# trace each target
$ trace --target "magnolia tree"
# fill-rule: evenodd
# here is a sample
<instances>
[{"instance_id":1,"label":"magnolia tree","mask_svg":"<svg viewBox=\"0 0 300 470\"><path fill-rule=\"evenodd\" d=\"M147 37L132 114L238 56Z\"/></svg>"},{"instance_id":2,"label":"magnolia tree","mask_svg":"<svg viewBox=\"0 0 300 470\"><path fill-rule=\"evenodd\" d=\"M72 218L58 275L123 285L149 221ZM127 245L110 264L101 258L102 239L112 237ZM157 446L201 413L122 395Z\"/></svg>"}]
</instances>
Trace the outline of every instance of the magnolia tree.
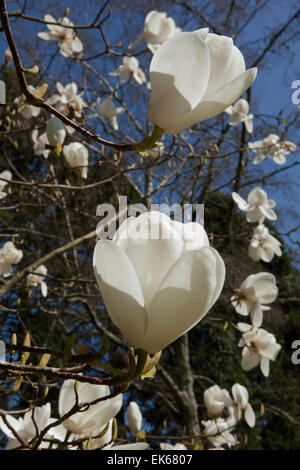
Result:
<instances>
[{"instance_id":1,"label":"magnolia tree","mask_svg":"<svg viewBox=\"0 0 300 470\"><path fill-rule=\"evenodd\" d=\"M284 345L268 327L275 305L280 305L281 292L272 265L295 247L287 232L284 241L273 224L278 218L275 187L287 170L296 166L297 145L292 140L298 107L288 116L268 116L263 97L250 90L270 50L284 46L299 21L299 10L259 42L259 48L249 48L243 34L252 17L267 15L264 2L216 2L208 7L174 1L164 2L157 8L137 4L137 11L126 11L116 2L72 2L72 9L47 1L42 5L0 0L3 50L2 76L6 90L6 104L1 106L1 158L0 189L1 207L0 290L1 294L0 339L0 427L4 449L121 450L192 450L242 448L247 445L247 434L269 424L271 414L300 422L271 400L268 382ZM223 351L215 346L218 341L227 345Z\"/></svg>"}]
</instances>

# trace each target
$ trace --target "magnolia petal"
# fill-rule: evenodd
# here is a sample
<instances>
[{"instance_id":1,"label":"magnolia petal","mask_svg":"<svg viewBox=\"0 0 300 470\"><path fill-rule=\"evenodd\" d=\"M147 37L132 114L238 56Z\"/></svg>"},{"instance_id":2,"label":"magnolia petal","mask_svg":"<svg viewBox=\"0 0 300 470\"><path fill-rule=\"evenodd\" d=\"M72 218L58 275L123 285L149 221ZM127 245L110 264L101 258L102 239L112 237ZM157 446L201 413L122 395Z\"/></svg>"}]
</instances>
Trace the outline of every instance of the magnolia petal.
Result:
<instances>
[{"instance_id":1,"label":"magnolia petal","mask_svg":"<svg viewBox=\"0 0 300 470\"><path fill-rule=\"evenodd\" d=\"M149 120L167 132L170 126L176 126L177 122L184 116L188 114L201 100L207 87L210 70L210 62L208 48L204 40L206 30L199 30L191 33L179 33L159 47L154 55L150 65L150 79L151 85L150 106L148 112Z\"/></svg>"},{"instance_id":2,"label":"magnolia petal","mask_svg":"<svg viewBox=\"0 0 300 470\"><path fill-rule=\"evenodd\" d=\"M256 303L251 311L251 321L253 326L256 327L260 327L263 321L263 312L260 304L258 303Z\"/></svg>"},{"instance_id":3,"label":"magnolia petal","mask_svg":"<svg viewBox=\"0 0 300 470\"><path fill-rule=\"evenodd\" d=\"M237 205L239 209L243 211L247 211L249 206L249 205L238 193L234 192L232 192L232 197L234 201Z\"/></svg>"},{"instance_id":4,"label":"magnolia petal","mask_svg":"<svg viewBox=\"0 0 300 470\"><path fill-rule=\"evenodd\" d=\"M270 368L270 363L269 359L263 357L260 361L260 367L261 371L265 377L267 377L269 376Z\"/></svg>"},{"instance_id":5,"label":"magnolia petal","mask_svg":"<svg viewBox=\"0 0 300 470\"><path fill-rule=\"evenodd\" d=\"M248 371L254 368L259 364L260 360L260 356L256 353L248 349L245 353L242 358L241 365L243 370Z\"/></svg>"},{"instance_id":6,"label":"magnolia petal","mask_svg":"<svg viewBox=\"0 0 300 470\"><path fill-rule=\"evenodd\" d=\"M170 270L162 282L148 309L148 325L142 348L151 354L161 350L170 343L190 329L201 320L218 297L223 286L225 274L225 269L223 261L218 253L213 248L205 247L198 251L185 251L180 258ZM205 284L205 288L200 289L202 280Z\"/></svg>"},{"instance_id":7,"label":"magnolia petal","mask_svg":"<svg viewBox=\"0 0 300 470\"><path fill-rule=\"evenodd\" d=\"M254 427L256 419L254 411L251 405L250 406L249 402L245 410L244 415L245 420L249 426L250 427Z\"/></svg>"},{"instance_id":8,"label":"magnolia petal","mask_svg":"<svg viewBox=\"0 0 300 470\"><path fill-rule=\"evenodd\" d=\"M144 307L144 300L141 287L136 273L131 262L127 256L114 242L108 240L104 240L98 242L95 248L93 262L95 276L110 316L115 324L120 330L126 338L129 343L136 347L141 347L141 339L144 335L147 323L147 316Z\"/></svg>"},{"instance_id":9,"label":"magnolia petal","mask_svg":"<svg viewBox=\"0 0 300 470\"><path fill-rule=\"evenodd\" d=\"M187 114L184 115L182 119L176 121L173 125L169 125L168 128L164 128L164 131L168 134L173 135L189 127L194 124L204 120L209 119L223 112L226 108L243 94L251 85L256 78L257 70L255 67L246 71L231 82L223 87L215 94L205 99L205 101L200 102L196 107Z\"/></svg>"}]
</instances>

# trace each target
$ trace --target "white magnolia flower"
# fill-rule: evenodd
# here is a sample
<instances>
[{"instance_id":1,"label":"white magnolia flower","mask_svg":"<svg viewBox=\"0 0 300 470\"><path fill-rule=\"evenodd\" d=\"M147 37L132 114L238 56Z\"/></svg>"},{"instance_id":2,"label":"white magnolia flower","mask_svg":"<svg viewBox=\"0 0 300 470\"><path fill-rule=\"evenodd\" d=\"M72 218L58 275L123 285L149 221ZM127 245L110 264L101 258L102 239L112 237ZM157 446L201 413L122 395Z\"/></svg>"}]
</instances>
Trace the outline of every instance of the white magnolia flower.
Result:
<instances>
[{"instance_id":1,"label":"white magnolia flower","mask_svg":"<svg viewBox=\"0 0 300 470\"><path fill-rule=\"evenodd\" d=\"M244 123L247 130L250 134L253 132L253 115L249 114L249 104L247 100L240 98L234 105L230 105L229 107L225 109L225 112L229 114L229 124L233 126L238 126L242 122Z\"/></svg>"},{"instance_id":2,"label":"white magnolia flower","mask_svg":"<svg viewBox=\"0 0 300 470\"><path fill-rule=\"evenodd\" d=\"M238 346L243 347L242 354L242 360L241 365L244 371L248 371L254 368L259 364L263 375L267 377L269 374L269 360L275 361L276 358L282 346L278 344L274 335L261 328L253 327L247 324L240 323L236 326L243 334Z\"/></svg>"},{"instance_id":3,"label":"white magnolia flower","mask_svg":"<svg viewBox=\"0 0 300 470\"><path fill-rule=\"evenodd\" d=\"M173 451L187 450L187 448L184 444L178 443L177 443L174 445L173 445L166 443L160 443L160 449L163 450L175 450Z\"/></svg>"},{"instance_id":4,"label":"white magnolia flower","mask_svg":"<svg viewBox=\"0 0 300 470\"><path fill-rule=\"evenodd\" d=\"M276 279L274 275L266 272L259 272L261 273L249 275L243 282L233 297L231 297L231 301L237 313L246 316L251 314L252 324L257 327L261 326L263 318L263 311L271 308L264 304L271 304L277 297L278 293L278 289L276 285Z\"/></svg>"},{"instance_id":5,"label":"white magnolia flower","mask_svg":"<svg viewBox=\"0 0 300 470\"><path fill-rule=\"evenodd\" d=\"M101 117L102 117L110 123L115 130L119 129L117 120L117 116L124 112L124 108L122 107L116 107L113 102L110 98L107 98L101 101L100 102L100 98L98 98L97 101L97 106Z\"/></svg>"},{"instance_id":6,"label":"white magnolia flower","mask_svg":"<svg viewBox=\"0 0 300 470\"><path fill-rule=\"evenodd\" d=\"M204 316L216 301L222 290L225 274L225 267L222 259L217 251L209 246L208 238L202 225L195 222L183 224L171 220L169 216L160 212L151 211L136 217L130 217L122 223L112 240L99 240L95 248L93 262L95 275L110 317L130 344L149 353L156 353L196 325Z\"/></svg>"},{"instance_id":7,"label":"white magnolia flower","mask_svg":"<svg viewBox=\"0 0 300 470\"><path fill-rule=\"evenodd\" d=\"M31 138L32 138L34 144L33 149L34 147L34 154L37 155L42 155L45 157L43 158L48 158L50 150L51 149L47 149L46 145L50 145L47 137L47 133L45 132L40 135L38 135L38 130L34 129L31 134Z\"/></svg>"},{"instance_id":8,"label":"white magnolia flower","mask_svg":"<svg viewBox=\"0 0 300 470\"><path fill-rule=\"evenodd\" d=\"M237 100L252 83L256 77L257 69L253 68L246 71L244 59L239 49L234 46L231 38L208 33L208 29L204 28L193 32L180 32L160 46L152 59L150 66L150 79L151 85L150 106L148 112L149 120L168 134L175 134L199 122L217 115L224 111L230 105Z\"/></svg>"},{"instance_id":9,"label":"white magnolia flower","mask_svg":"<svg viewBox=\"0 0 300 470\"><path fill-rule=\"evenodd\" d=\"M227 390L225 389L221 389L218 385L214 385L205 390L203 397L204 397L204 403L210 417L216 417L221 414L225 407L232 405L232 400Z\"/></svg>"},{"instance_id":10,"label":"white magnolia flower","mask_svg":"<svg viewBox=\"0 0 300 470\"><path fill-rule=\"evenodd\" d=\"M133 57L129 57L125 56L123 60L122 66L121 64L116 71L110 73L111 76L115 76L119 75L121 81L125 81L128 77L130 75L132 75L134 79L137 83L141 85L146 82L146 77L144 73L139 67L139 62L137 58Z\"/></svg>"},{"instance_id":11,"label":"white magnolia flower","mask_svg":"<svg viewBox=\"0 0 300 470\"><path fill-rule=\"evenodd\" d=\"M46 130L47 136L49 143L52 147L59 148L62 146L66 136L66 130L63 122L55 116L53 116L47 121Z\"/></svg>"},{"instance_id":12,"label":"white magnolia flower","mask_svg":"<svg viewBox=\"0 0 300 470\"><path fill-rule=\"evenodd\" d=\"M234 192L232 193L232 197L235 202L240 210L246 212L246 218L248 222L257 222L262 223L265 218L272 220L277 220L277 215L272 209L276 204L274 200L268 198L267 194L264 190L259 187L255 187L255 188L251 190L247 197L247 203L238 193Z\"/></svg>"},{"instance_id":13,"label":"white magnolia flower","mask_svg":"<svg viewBox=\"0 0 300 470\"><path fill-rule=\"evenodd\" d=\"M32 287L37 287L38 283L40 286L43 297L47 297L47 285L45 281L44 280L44 276L47 275L47 270L46 266L42 265L40 265L35 271L27 276L27 286Z\"/></svg>"},{"instance_id":14,"label":"white magnolia flower","mask_svg":"<svg viewBox=\"0 0 300 470\"><path fill-rule=\"evenodd\" d=\"M83 411L77 412L62 422L66 429L75 434L87 436L91 433L97 433L104 429L105 425L121 410L123 398L121 393L116 396L101 401L90 406ZM91 402L110 395L110 390L108 386L102 385L95 385L83 382L79 382L77 391L79 404ZM76 402L76 396L74 388L75 384L75 380L66 380L61 387L59 398L59 413L61 417L70 411Z\"/></svg>"},{"instance_id":15,"label":"white magnolia flower","mask_svg":"<svg viewBox=\"0 0 300 470\"><path fill-rule=\"evenodd\" d=\"M6 277L12 274L12 265L14 264L18 264L21 260L23 256L23 254L22 250L18 250L15 246L13 242L9 241L8 240L0 249L0 275L2 275Z\"/></svg>"},{"instance_id":16,"label":"white magnolia flower","mask_svg":"<svg viewBox=\"0 0 300 470\"><path fill-rule=\"evenodd\" d=\"M160 12L153 10L148 13L145 19L145 23L144 30L137 39L130 47L136 47L143 38L147 41L147 45L149 49L152 53L155 53L159 46L169 39L173 37L177 33L182 30L176 26L175 21L164 12Z\"/></svg>"},{"instance_id":17,"label":"white magnolia flower","mask_svg":"<svg viewBox=\"0 0 300 470\"><path fill-rule=\"evenodd\" d=\"M0 362L6 362L6 346L4 341L2 340L0 340Z\"/></svg>"},{"instance_id":18,"label":"white magnolia flower","mask_svg":"<svg viewBox=\"0 0 300 470\"><path fill-rule=\"evenodd\" d=\"M49 32L39 32L37 36L45 40L58 40L60 44L60 51L63 56L68 57L73 56L73 53L78 53L82 52L83 48L82 43L76 34L76 31L71 27L75 25L66 17L61 18L57 21L52 15L45 15L44 20L50 23L57 23L55 24L48 24L47 27L49 30Z\"/></svg>"},{"instance_id":19,"label":"white magnolia flower","mask_svg":"<svg viewBox=\"0 0 300 470\"><path fill-rule=\"evenodd\" d=\"M254 411L249 401L249 395L247 389L243 386L237 383L232 386L232 395L234 399L234 407L237 417L239 421L244 413L244 418L247 423L250 427L254 427L256 419Z\"/></svg>"},{"instance_id":20,"label":"white magnolia flower","mask_svg":"<svg viewBox=\"0 0 300 470\"><path fill-rule=\"evenodd\" d=\"M5 186L8 184L8 181L3 181L5 180L9 180L9 182L12 178L12 173L8 170L4 170L4 171L0 173L0 199L2 199L6 197L8 195L4 191ZM4 180L1 180L1 178L4 178Z\"/></svg>"},{"instance_id":21,"label":"white magnolia flower","mask_svg":"<svg viewBox=\"0 0 300 470\"><path fill-rule=\"evenodd\" d=\"M249 257L255 261L261 260L265 262L269 262L273 259L274 255L280 256L282 255L282 251L280 247L281 243L273 236L269 233L269 229L263 224L259 224L254 230L252 238L248 249L248 253Z\"/></svg>"},{"instance_id":22,"label":"white magnolia flower","mask_svg":"<svg viewBox=\"0 0 300 470\"><path fill-rule=\"evenodd\" d=\"M135 433L139 432L142 428L142 415L139 407L137 403L133 401L131 401L128 406L127 411L127 417L129 428L131 432Z\"/></svg>"},{"instance_id":23,"label":"white magnolia flower","mask_svg":"<svg viewBox=\"0 0 300 470\"><path fill-rule=\"evenodd\" d=\"M88 150L84 145L79 142L73 142L63 147L63 153L66 160L71 167L76 168L80 167L81 171L82 178L87 178L88 167L89 161L89 154Z\"/></svg>"},{"instance_id":24,"label":"white magnolia flower","mask_svg":"<svg viewBox=\"0 0 300 470\"><path fill-rule=\"evenodd\" d=\"M10 415L6 415L6 419L10 426L15 430L18 435L23 441L28 442L35 437L47 426L50 418L51 411L51 407L50 402L40 407L35 407L31 410L25 413L24 416L17 419ZM3 433L8 437L9 441L6 450L14 449L20 446L22 444L20 442L9 428L4 422L4 421L0 416L0 428Z\"/></svg>"},{"instance_id":25,"label":"white magnolia flower","mask_svg":"<svg viewBox=\"0 0 300 470\"><path fill-rule=\"evenodd\" d=\"M286 161L286 156L292 151L296 151L296 146L293 142L287 141L280 141L280 137L275 134L270 134L262 140L248 143L250 149L257 153L257 155L253 161L254 164L257 164L261 162L267 157L271 158L275 163L280 164L284 164Z\"/></svg>"},{"instance_id":26,"label":"white magnolia flower","mask_svg":"<svg viewBox=\"0 0 300 470\"><path fill-rule=\"evenodd\" d=\"M75 82L70 83L65 86L63 86L60 82L56 82L56 87L59 93L60 94L55 94L50 97L47 102L51 105L56 105L57 109L65 115L69 115L72 110L74 116L79 118L81 117L83 108L87 106L83 99L81 97L83 93L78 94L78 88Z\"/></svg>"},{"instance_id":27,"label":"white magnolia flower","mask_svg":"<svg viewBox=\"0 0 300 470\"><path fill-rule=\"evenodd\" d=\"M32 117L36 117L40 114L41 108L32 105L27 103L25 95L21 94L23 95L20 95L14 99L14 103L18 106L18 110L22 116L26 119L30 119ZM29 84L28 89L33 93L35 93L35 88Z\"/></svg>"}]
</instances>

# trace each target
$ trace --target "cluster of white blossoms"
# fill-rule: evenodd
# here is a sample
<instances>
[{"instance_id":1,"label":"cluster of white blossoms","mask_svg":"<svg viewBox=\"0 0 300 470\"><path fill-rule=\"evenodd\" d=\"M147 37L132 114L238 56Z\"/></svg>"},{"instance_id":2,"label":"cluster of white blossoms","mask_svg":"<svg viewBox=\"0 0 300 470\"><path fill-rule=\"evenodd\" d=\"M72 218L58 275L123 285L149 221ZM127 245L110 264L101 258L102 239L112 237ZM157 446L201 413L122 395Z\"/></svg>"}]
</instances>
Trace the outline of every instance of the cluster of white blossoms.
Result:
<instances>
[{"instance_id":1,"label":"cluster of white blossoms","mask_svg":"<svg viewBox=\"0 0 300 470\"><path fill-rule=\"evenodd\" d=\"M46 102L51 105L55 105L58 110L67 116L71 114L78 118L81 118L83 109L88 105L85 102L82 98L83 91L78 94L78 87L76 83L72 82L64 86L60 82L56 82L56 87L59 93L51 96Z\"/></svg>"},{"instance_id":2,"label":"cluster of white blossoms","mask_svg":"<svg viewBox=\"0 0 300 470\"><path fill-rule=\"evenodd\" d=\"M282 252L280 247L281 243L273 236L269 232L269 230L263 223L266 218L270 220L276 220L277 216L274 210L272 209L276 204L274 200L268 198L267 193L259 187L256 187L248 193L247 202L236 192L232 192L232 197L240 210L246 212L246 218L248 222L258 222L258 224L255 228L253 234L249 247L248 252L249 257L255 261L263 260L265 262L269 262L273 259L274 255L281 256Z\"/></svg>"},{"instance_id":3,"label":"cluster of white blossoms","mask_svg":"<svg viewBox=\"0 0 300 470\"><path fill-rule=\"evenodd\" d=\"M137 39L129 48L135 47L139 44L142 39L146 40L148 49L154 54L161 45L162 44L179 32L181 32L181 28L177 27L173 18L167 16L166 12L160 12L153 10L148 13L145 19L144 29Z\"/></svg>"},{"instance_id":4,"label":"cluster of white blossoms","mask_svg":"<svg viewBox=\"0 0 300 470\"><path fill-rule=\"evenodd\" d=\"M135 57L129 57L125 56L121 65L114 71L110 72L110 76L119 76L121 82L126 80L127 78L132 76L135 81L140 85L146 82L146 75L139 66L139 60Z\"/></svg>"},{"instance_id":5,"label":"cluster of white blossoms","mask_svg":"<svg viewBox=\"0 0 300 470\"><path fill-rule=\"evenodd\" d=\"M76 32L73 28L74 24L66 17L61 18L57 21L52 15L46 14L44 19L47 24L47 28L49 29L49 32L39 32L37 36L47 41L50 40L55 40L59 41L60 53L65 57L73 57L74 53L77 54L83 52L83 45L82 43L76 34Z\"/></svg>"},{"instance_id":6,"label":"cluster of white blossoms","mask_svg":"<svg viewBox=\"0 0 300 470\"><path fill-rule=\"evenodd\" d=\"M246 99L241 98L234 104L225 109L225 111L229 116L229 124L233 126L237 126L243 122L249 134L253 133L253 115L249 113L249 104Z\"/></svg>"},{"instance_id":7,"label":"cluster of white blossoms","mask_svg":"<svg viewBox=\"0 0 300 470\"><path fill-rule=\"evenodd\" d=\"M26 119L30 119L32 117L37 117L40 113L41 109L38 107L28 104L26 100L26 98L23 94L18 96L14 99L14 104L16 104L18 108L18 112ZM31 93L35 94L36 90L32 85L28 85L28 89Z\"/></svg>"},{"instance_id":8,"label":"cluster of white blossoms","mask_svg":"<svg viewBox=\"0 0 300 470\"><path fill-rule=\"evenodd\" d=\"M253 369L259 364L262 372L266 377L269 375L269 364L270 360L275 361L277 355L282 347L277 343L274 335L261 328L263 321L263 311L270 310L269 304L276 300L278 293L275 276L270 273L264 272L259 273L250 275L244 280L239 289L237 289L231 299L232 304L238 314L245 316L250 315L251 324L241 323L237 323L237 329L242 333L242 337L239 342L238 346L243 348L241 365L243 370L247 371Z\"/></svg>"},{"instance_id":9,"label":"cluster of white blossoms","mask_svg":"<svg viewBox=\"0 0 300 470\"><path fill-rule=\"evenodd\" d=\"M251 241L249 246L248 253L249 257L255 261L261 260L265 262L271 262L275 255L280 256L282 255L281 244L274 236L270 234L269 230L264 224L260 224L255 227Z\"/></svg>"},{"instance_id":10,"label":"cluster of white blossoms","mask_svg":"<svg viewBox=\"0 0 300 470\"><path fill-rule=\"evenodd\" d=\"M40 284L40 287L43 297L47 297L47 294L48 290L46 282L45 283L44 278L47 274L47 270L46 266L42 265L39 266L39 267L35 269L33 273L30 273L27 277L27 284L30 288L39 286Z\"/></svg>"},{"instance_id":11,"label":"cluster of white blossoms","mask_svg":"<svg viewBox=\"0 0 300 470\"><path fill-rule=\"evenodd\" d=\"M219 448L223 445L230 447L237 445L238 443L237 439L233 436L232 432L239 421L243 418L250 427L254 427L256 419L254 411L249 401L248 389L237 383L232 386L232 398L226 389L222 389L217 385L208 388L204 393L204 403L210 419L201 421L204 427L203 433L206 438L214 447Z\"/></svg>"},{"instance_id":12,"label":"cluster of white blossoms","mask_svg":"<svg viewBox=\"0 0 300 470\"><path fill-rule=\"evenodd\" d=\"M264 160L267 157L271 158L275 163L280 164L284 164L286 161L286 156L291 152L296 151L296 146L293 142L281 140L279 136L275 134L270 134L262 140L248 143L249 148L258 154L253 161L254 164L258 164Z\"/></svg>"},{"instance_id":13,"label":"cluster of white blossoms","mask_svg":"<svg viewBox=\"0 0 300 470\"><path fill-rule=\"evenodd\" d=\"M0 249L0 275L3 275L5 277L12 275L13 269L12 265L17 264L21 261L23 257L23 253L22 250L17 249L12 241L7 241Z\"/></svg>"},{"instance_id":14,"label":"cluster of white blossoms","mask_svg":"<svg viewBox=\"0 0 300 470\"><path fill-rule=\"evenodd\" d=\"M4 192L4 189L7 185L10 180L11 182L12 177L12 173L8 170L4 170L4 171L0 173L0 199L2 199L6 197L8 193Z\"/></svg>"},{"instance_id":15,"label":"cluster of white blossoms","mask_svg":"<svg viewBox=\"0 0 300 470\"><path fill-rule=\"evenodd\" d=\"M108 386L66 380L61 387L58 406L59 419L51 418L51 407L50 403L32 409L17 419L8 414L4 419L0 417L0 429L8 438L7 450L19 448L20 443L15 434L25 443L33 442L43 432L44 436L39 446L40 449L57 448L60 443L71 450L79 450L78 443L85 449L114 450L144 450L150 447L144 442L121 445L114 445L113 438L113 420L122 408L123 402L123 394L109 396L111 392ZM137 413L137 408L131 405L127 412L130 422L130 426L138 430L141 420ZM65 417L74 406L90 403L94 403L89 406L85 406L60 422L58 420ZM0 359L5 361L5 355L0 345L1 352ZM51 425L49 429L45 432L46 428Z\"/></svg>"}]
</instances>

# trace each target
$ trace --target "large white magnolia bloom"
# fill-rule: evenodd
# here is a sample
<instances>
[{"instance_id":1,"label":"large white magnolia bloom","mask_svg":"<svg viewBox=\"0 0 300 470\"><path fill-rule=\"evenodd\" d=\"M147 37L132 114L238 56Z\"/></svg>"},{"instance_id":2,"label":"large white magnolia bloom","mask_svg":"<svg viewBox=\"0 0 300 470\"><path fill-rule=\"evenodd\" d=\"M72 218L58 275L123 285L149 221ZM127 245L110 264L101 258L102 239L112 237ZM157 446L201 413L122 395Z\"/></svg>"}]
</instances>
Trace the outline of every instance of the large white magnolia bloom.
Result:
<instances>
[{"instance_id":1,"label":"large white magnolia bloom","mask_svg":"<svg viewBox=\"0 0 300 470\"><path fill-rule=\"evenodd\" d=\"M14 99L14 103L18 106L18 110L22 116L26 119L30 119L32 117L36 117L40 114L41 108L32 105L27 103L25 95L24 96L23 94L18 96ZM32 93L34 94L36 90L33 86L29 85L28 86L28 90Z\"/></svg>"},{"instance_id":2,"label":"large white magnolia bloom","mask_svg":"<svg viewBox=\"0 0 300 470\"><path fill-rule=\"evenodd\" d=\"M45 132L40 135L38 135L39 130L35 129L31 132L31 136L33 143L34 154L40 156L38 155L42 155L45 157L43 158L48 158L50 150L50 149L47 148L47 145L50 145L48 140L47 133Z\"/></svg>"},{"instance_id":3,"label":"large white magnolia bloom","mask_svg":"<svg viewBox=\"0 0 300 470\"><path fill-rule=\"evenodd\" d=\"M266 272L262 272L250 275L244 280L234 296L231 297L231 301L237 313L246 316L250 314L253 326L261 326L263 318L263 311L271 308L264 304L271 304L277 297L278 293L278 289L276 285L276 279L274 275Z\"/></svg>"},{"instance_id":4,"label":"large white magnolia bloom","mask_svg":"<svg viewBox=\"0 0 300 470\"><path fill-rule=\"evenodd\" d=\"M250 149L257 153L257 155L254 159L252 163L257 164L263 161L267 157L271 158L275 163L280 164L284 164L286 161L286 156L292 151L296 151L296 146L293 142L287 141L280 141L280 137L275 134L270 134L262 140L248 143Z\"/></svg>"},{"instance_id":5,"label":"large white magnolia bloom","mask_svg":"<svg viewBox=\"0 0 300 470\"><path fill-rule=\"evenodd\" d=\"M72 433L87 436L91 433L95 433L100 432L121 409L123 401L122 394L118 394L117 396L100 401L90 406L83 411L78 412L63 421L63 425ZM79 404L87 403L110 395L110 390L108 386L102 385L97 385L81 382L79 382L77 391ZM70 411L76 402L76 396L74 388L75 384L75 380L66 380L61 387L59 398L59 413L61 417Z\"/></svg>"},{"instance_id":6,"label":"large white magnolia bloom","mask_svg":"<svg viewBox=\"0 0 300 470\"><path fill-rule=\"evenodd\" d=\"M128 406L127 411L127 419L130 431L135 433L139 432L142 428L142 415L139 407L137 403L133 401L131 401Z\"/></svg>"},{"instance_id":7,"label":"large white magnolia bloom","mask_svg":"<svg viewBox=\"0 0 300 470\"><path fill-rule=\"evenodd\" d=\"M4 171L0 173L0 195L0 199L2 199L6 197L7 195L8 194L4 192L4 189L5 187L12 178L12 173L8 170L4 170ZM4 180L2 180L1 179L2 178L4 178ZM9 180L7 181L3 181L5 180Z\"/></svg>"},{"instance_id":8,"label":"large white magnolia bloom","mask_svg":"<svg viewBox=\"0 0 300 470\"><path fill-rule=\"evenodd\" d=\"M230 105L227 109L226 107L225 111L229 116L229 124L233 126L238 126L242 122L244 123L247 130L250 134L253 132L253 115L249 114L249 104L247 100L240 98L234 105Z\"/></svg>"},{"instance_id":9,"label":"large white magnolia bloom","mask_svg":"<svg viewBox=\"0 0 300 470\"><path fill-rule=\"evenodd\" d=\"M115 130L119 129L117 118L117 116L124 112L124 108L122 107L116 107L112 100L109 98L100 101L100 97L97 100L97 105L100 116L109 122Z\"/></svg>"},{"instance_id":10,"label":"large white magnolia bloom","mask_svg":"<svg viewBox=\"0 0 300 470\"><path fill-rule=\"evenodd\" d=\"M47 121L46 128L46 132L48 141L50 145L56 148L61 147L65 139L66 135L66 130L63 122L55 116L53 116Z\"/></svg>"},{"instance_id":11,"label":"large white magnolia bloom","mask_svg":"<svg viewBox=\"0 0 300 470\"><path fill-rule=\"evenodd\" d=\"M63 153L66 160L71 167L76 168L80 167L81 171L82 178L87 178L88 167L89 161L89 154L88 150L84 145L79 142L73 142L63 147Z\"/></svg>"},{"instance_id":12,"label":"large white magnolia bloom","mask_svg":"<svg viewBox=\"0 0 300 470\"><path fill-rule=\"evenodd\" d=\"M210 417L216 417L220 415L225 407L231 406L233 403L228 391L225 389L221 389L218 385L214 385L205 390L203 397L204 399L204 403Z\"/></svg>"},{"instance_id":13,"label":"large white magnolia bloom","mask_svg":"<svg viewBox=\"0 0 300 470\"><path fill-rule=\"evenodd\" d=\"M269 262L273 260L274 255L280 256L282 255L282 251L280 247L281 243L273 236L269 233L269 229L263 224L259 224L254 230L252 238L249 245L248 252L249 257L255 261L261 260L265 262Z\"/></svg>"},{"instance_id":14,"label":"large white magnolia bloom","mask_svg":"<svg viewBox=\"0 0 300 470\"><path fill-rule=\"evenodd\" d=\"M238 323L237 327L243 334L237 346L242 347L242 360L241 365L244 371L248 371L254 368L259 364L263 375L267 377L269 374L269 364L270 360L275 361L278 354L282 346L276 342L275 336L262 328L252 327L251 325L243 323Z\"/></svg>"},{"instance_id":15,"label":"large white magnolia bloom","mask_svg":"<svg viewBox=\"0 0 300 470\"><path fill-rule=\"evenodd\" d=\"M148 13L145 19L145 23L143 31L137 39L130 47L136 47L143 38L147 41L147 45L150 51L153 53L157 50L159 46L171 38L177 33L181 31L181 28L176 27L175 21L164 12L160 12L153 10Z\"/></svg>"},{"instance_id":16,"label":"large white magnolia bloom","mask_svg":"<svg viewBox=\"0 0 300 470\"><path fill-rule=\"evenodd\" d=\"M210 247L207 235L202 225L194 222L184 224L170 220L169 216L160 212L152 211L136 217L130 217L122 223L112 240L99 240L95 248L93 262L95 275L110 317L130 344L149 353L156 353L162 349L196 325L206 314L220 295L224 282L225 268L222 258L216 250Z\"/></svg>"},{"instance_id":17,"label":"large white magnolia bloom","mask_svg":"<svg viewBox=\"0 0 300 470\"><path fill-rule=\"evenodd\" d=\"M48 275L47 274L47 267L43 265L40 265L35 271L27 276L27 286L32 287L37 287L38 283L40 286L43 297L47 297L47 291L48 291L46 282L44 280L44 276Z\"/></svg>"},{"instance_id":18,"label":"large white magnolia bloom","mask_svg":"<svg viewBox=\"0 0 300 470\"><path fill-rule=\"evenodd\" d=\"M208 29L204 28L193 32L180 32L160 46L152 59L150 66L150 79L151 85L150 106L148 112L149 120L168 134L175 134L189 127L194 124L217 115L224 111L230 105L236 101L252 83L256 77L257 69L253 68L246 71L244 59L239 49L234 46L231 38L208 33Z\"/></svg>"},{"instance_id":19,"label":"large white magnolia bloom","mask_svg":"<svg viewBox=\"0 0 300 470\"><path fill-rule=\"evenodd\" d=\"M232 386L232 394L234 401L234 409L236 416L237 421L241 419L243 414L245 420L250 427L254 427L256 419L254 411L249 401L249 395L247 389L243 386L237 383Z\"/></svg>"},{"instance_id":20,"label":"large white magnolia bloom","mask_svg":"<svg viewBox=\"0 0 300 470\"><path fill-rule=\"evenodd\" d=\"M246 218L248 222L257 222L262 223L265 218L272 220L276 220L277 216L273 209L272 209L276 204L274 200L268 198L267 194L264 190L259 187L254 187L250 192L247 197L247 201L244 200L238 193L234 192L232 193L232 197L235 202L240 210L246 212Z\"/></svg>"},{"instance_id":21,"label":"large white magnolia bloom","mask_svg":"<svg viewBox=\"0 0 300 470\"><path fill-rule=\"evenodd\" d=\"M36 35L41 38L45 40L58 40L60 45L60 51L63 56L68 57L73 56L73 53L78 53L82 52L83 48L82 43L76 34L76 31L71 27L75 25L66 17L61 18L57 20L51 15L47 14L44 18L45 21L51 23L57 23L55 24L47 24L47 28L49 29L49 32L40 32Z\"/></svg>"},{"instance_id":22,"label":"large white magnolia bloom","mask_svg":"<svg viewBox=\"0 0 300 470\"><path fill-rule=\"evenodd\" d=\"M111 76L118 76L119 74L121 81L125 81L128 77L132 75L135 81L140 85L141 85L146 82L146 76L144 72L139 68L139 62L137 58L133 57L129 57L125 56L123 59L123 63L118 68L118 69L110 73Z\"/></svg>"},{"instance_id":23,"label":"large white magnolia bloom","mask_svg":"<svg viewBox=\"0 0 300 470\"><path fill-rule=\"evenodd\" d=\"M60 82L56 82L56 87L59 93L53 95L47 100L48 104L52 105L56 105L58 110L68 116L72 110L75 117L81 118L83 108L87 106L83 99L81 97L83 93L78 94L78 85L74 82L70 83L65 86L63 86Z\"/></svg>"},{"instance_id":24,"label":"large white magnolia bloom","mask_svg":"<svg viewBox=\"0 0 300 470\"><path fill-rule=\"evenodd\" d=\"M14 264L18 264L21 260L23 256L23 254L22 250L17 249L12 241L7 241L0 249L0 275L2 275L6 277L12 274L12 265Z\"/></svg>"},{"instance_id":25,"label":"large white magnolia bloom","mask_svg":"<svg viewBox=\"0 0 300 470\"><path fill-rule=\"evenodd\" d=\"M51 407L50 402L40 407L35 407L31 410L25 413L24 416L17 419L10 415L6 415L6 419L8 423L14 430L23 441L28 442L39 434L48 424L50 417L51 411ZM0 428L2 432L6 435L9 440L8 444L5 449L8 450L14 449L20 446L21 444L9 427L5 424L3 419L0 416Z\"/></svg>"}]
</instances>

